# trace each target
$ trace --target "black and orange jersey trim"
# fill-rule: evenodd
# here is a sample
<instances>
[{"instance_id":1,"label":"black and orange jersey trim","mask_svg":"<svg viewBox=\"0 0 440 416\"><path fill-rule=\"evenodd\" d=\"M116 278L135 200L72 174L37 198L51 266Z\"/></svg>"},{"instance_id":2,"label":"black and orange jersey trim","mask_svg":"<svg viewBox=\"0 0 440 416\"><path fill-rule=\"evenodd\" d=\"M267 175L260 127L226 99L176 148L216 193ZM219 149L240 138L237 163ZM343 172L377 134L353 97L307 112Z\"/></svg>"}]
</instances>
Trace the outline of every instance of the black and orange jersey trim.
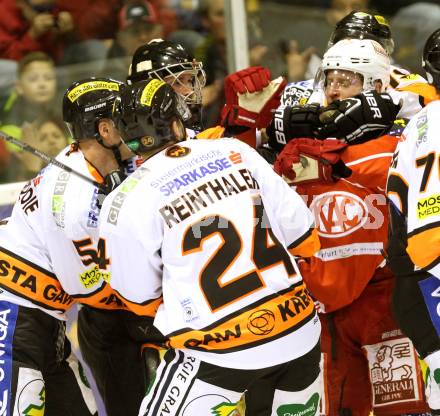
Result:
<instances>
[{"instance_id":1,"label":"black and orange jersey trim","mask_svg":"<svg viewBox=\"0 0 440 416\"><path fill-rule=\"evenodd\" d=\"M125 307L130 310L136 314L141 316L154 317L160 304L161 304L163 300L162 297L147 300L141 303L137 303L129 300L123 297L119 292L114 289L111 290L124 302L124 309Z\"/></svg>"},{"instance_id":2,"label":"black and orange jersey trim","mask_svg":"<svg viewBox=\"0 0 440 416\"><path fill-rule=\"evenodd\" d=\"M9 292L30 301L34 304L50 310L65 312L75 303L75 300L63 290L60 283L54 273L50 272L39 266L4 248L0 247L0 287Z\"/></svg>"},{"instance_id":3,"label":"black and orange jersey trim","mask_svg":"<svg viewBox=\"0 0 440 416\"><path fill-rule=\"evenodd\" d=\"M75 294L71 295L77 302L91 306L99 309L112 310L129 310L129 309L124 300L110 287L108 283L104 282L98 289L93 292L88 293L84 294Z\"/></svg>"},{"instance_id":4,"label":"black and orange jersey trim","mask_svg":"<svg viewBox=\"0 0 440 416\"><path fill-rule=\"evenodd\" d=\"M409 233L408 234L408 242L407 251L413 262L420 267L428 270L437 265L440 261L440 222L437 221L416 229Z\"/></svg>"},{"instance_id":5,"label":"black and orange jersey trim","mask_svg":"<svg viewBox=\"0 0 440 416\"><path fill-rule=\"evenodd\" d=\"M169 346L173 348L188 349L223 354L248 349L280 338L299 329L315 317L315 305L302 281L284 290L268 296L240 310L235 312L204 328L197 330L188 327L167 335L169 339Z\"/></svg>"},{"instance_id":6,"label":"black and orange jersey trim","mask_svg":"<svg viewBox=\"0 0 440 416\"><path fill-rule=\"evenodd\" d=\"M288 249L291 254L295 256L306 257L312 257L320 248L320 242L318 234L316 228L311 228L299 238L293 242L288 246Z\"/></svg>"},{"instance_id":7,"label":"black and orange jersey trim","mask_svg":"<svg viewBox=\"0 0 440 416\"><path fill-rule=\"evenodd\" d=\"M419 101L422 106L425 106L431 102L439 99L440 98L435 87L429 83L417 82L419 83L410 84L406 86L400 87L398 86L394 88L398 91L404 91L411 92L415 94L419 95Z\"/></svg>"}]
</instances>

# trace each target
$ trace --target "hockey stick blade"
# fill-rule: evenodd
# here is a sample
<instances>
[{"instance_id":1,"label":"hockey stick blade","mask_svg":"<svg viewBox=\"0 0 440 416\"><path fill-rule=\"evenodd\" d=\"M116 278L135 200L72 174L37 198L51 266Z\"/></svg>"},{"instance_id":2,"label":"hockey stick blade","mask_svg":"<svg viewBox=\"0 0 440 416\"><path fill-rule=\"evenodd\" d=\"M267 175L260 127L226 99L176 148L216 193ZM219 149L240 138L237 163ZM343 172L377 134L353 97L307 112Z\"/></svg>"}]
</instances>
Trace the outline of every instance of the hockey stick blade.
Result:
<instances>
[{"instance_id":1,"label":"hockey stick blade","mask_svg":"<svg viewBox=\"0 0 440 416\"><path fill-rule=\"evenodd\" d=\"M81 173L76 171L63 163L53 158L37 149L22 141L0 132L0 138L15 145L21 149L30 153L38 157L47 163L52 164L68 172L73 174L95 186L100 187L101 185L97 182Z\"/></svg>"}]
</instances>

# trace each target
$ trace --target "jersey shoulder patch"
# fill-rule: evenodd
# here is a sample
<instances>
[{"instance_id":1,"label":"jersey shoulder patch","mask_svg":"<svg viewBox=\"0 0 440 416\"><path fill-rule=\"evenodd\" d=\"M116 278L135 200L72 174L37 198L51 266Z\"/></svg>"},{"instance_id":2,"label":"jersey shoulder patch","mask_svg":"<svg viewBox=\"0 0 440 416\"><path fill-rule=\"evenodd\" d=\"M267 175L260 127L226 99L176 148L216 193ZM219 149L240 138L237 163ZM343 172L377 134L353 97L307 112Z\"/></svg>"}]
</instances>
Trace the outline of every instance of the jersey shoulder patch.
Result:
<instances>
[{"instance_id":1,"label":"jersey shoulder patch","mask_svg":"<svg viewBox=\"0 0 440 416\"><path fill-rule=\"evenodd\" d=\"M281 99L281 105L285 106L306 105L313 91L313 82L310 80L307 81L303 81L291 83L286 86L283 92Z\"/></svg>"}]
</instances>

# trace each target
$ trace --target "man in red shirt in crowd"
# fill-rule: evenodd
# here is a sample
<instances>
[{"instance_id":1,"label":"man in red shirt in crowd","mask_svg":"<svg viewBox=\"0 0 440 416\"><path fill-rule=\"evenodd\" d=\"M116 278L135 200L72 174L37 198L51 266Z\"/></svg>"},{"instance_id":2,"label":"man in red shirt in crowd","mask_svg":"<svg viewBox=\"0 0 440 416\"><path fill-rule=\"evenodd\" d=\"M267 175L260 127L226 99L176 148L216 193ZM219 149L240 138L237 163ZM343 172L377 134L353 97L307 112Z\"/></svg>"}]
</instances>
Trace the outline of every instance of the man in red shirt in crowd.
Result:
<instances>
[{"instance_id":1,"label":"man in red shirt in crowd","mask_svg":"<svg viewBox=\"0 0 440 416\"><path fill-rule=\"evenodd\" d=\"M25 55L30 52L37 51L42 51L48 53L58 63L62 57L64 46L74 40L74 24L72 16L69 12L60 10L56 5L54 0L0 0L0 9L2 12L0 15L0 58L14 60L19 60Z\"/></svg>"}]
</instances>

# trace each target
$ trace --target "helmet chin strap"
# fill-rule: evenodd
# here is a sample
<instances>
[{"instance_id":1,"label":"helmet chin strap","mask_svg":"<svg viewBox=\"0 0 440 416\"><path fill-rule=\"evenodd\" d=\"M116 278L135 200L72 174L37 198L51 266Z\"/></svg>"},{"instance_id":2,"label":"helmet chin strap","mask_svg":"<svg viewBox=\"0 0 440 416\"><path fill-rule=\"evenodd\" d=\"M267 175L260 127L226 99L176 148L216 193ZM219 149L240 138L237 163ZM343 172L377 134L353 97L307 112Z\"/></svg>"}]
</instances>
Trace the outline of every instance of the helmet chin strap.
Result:
<instances>
[{"instance_id":1,"label":"helmet chin strap","mask_svg":"<svg viewBox=\"0 0 440 416\"><path fill-rule=\"evenodd\" d=\"M112 171L104 177L104 182L101 186L101 192L106 195L113 191L126 177L123 167L123 163L121 153L119 149L124 143L121 138L120 144L108 146L104 142L100 136L97 140L100 145L107 149L111 150L114 156L119 167L117 170Z\"/></svg>"}]
</instances>

